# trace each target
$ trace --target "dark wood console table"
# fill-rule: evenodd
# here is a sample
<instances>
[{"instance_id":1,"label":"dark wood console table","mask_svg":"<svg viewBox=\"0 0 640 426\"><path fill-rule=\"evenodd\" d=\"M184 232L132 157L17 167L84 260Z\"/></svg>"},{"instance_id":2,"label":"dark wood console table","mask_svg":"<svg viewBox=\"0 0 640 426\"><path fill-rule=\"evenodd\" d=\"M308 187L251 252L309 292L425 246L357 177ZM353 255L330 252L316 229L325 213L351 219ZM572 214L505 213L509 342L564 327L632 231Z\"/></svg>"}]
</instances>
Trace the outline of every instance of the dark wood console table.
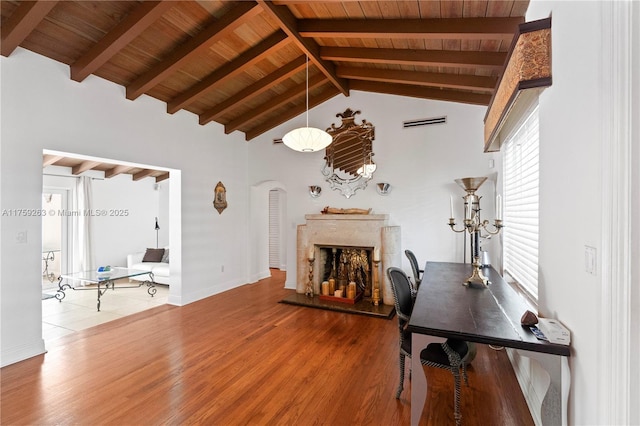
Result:
<instances>
[{"instance_id":1,"label":"dark wood console table","mask_svg":"<svg viewBox=\"0 0 640 426\"><path fill-rule=\"evenodd\" d=\"M516 292L492 267L482 270L492 283L487 287L468 287L461 285L472 272L471 264L435 262L427 262L408 327L412 334L411 424L418 425L427 395L427 384L420 358L420 351L429 343L451 338L516 349L521 355L534 359L549 373L549 386L542 402L541 417L543 424L567 424L567 405L570 381L568 358L570 354L570 346L549 343L537 339L529 329L519 323L524 312L531 308L523 297Z\"/></svg>"}]
</instances>

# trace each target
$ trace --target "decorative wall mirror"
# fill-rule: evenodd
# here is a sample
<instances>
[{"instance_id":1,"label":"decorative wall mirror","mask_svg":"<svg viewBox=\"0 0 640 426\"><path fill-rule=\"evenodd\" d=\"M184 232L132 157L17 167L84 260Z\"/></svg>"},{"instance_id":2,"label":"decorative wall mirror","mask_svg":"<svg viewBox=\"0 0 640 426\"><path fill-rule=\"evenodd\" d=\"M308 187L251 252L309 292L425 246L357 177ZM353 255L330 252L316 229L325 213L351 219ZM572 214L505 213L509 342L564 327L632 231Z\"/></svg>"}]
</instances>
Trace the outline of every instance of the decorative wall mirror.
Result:
<instances>
[{"instance_id":1,"label":"decorative wall mirror","mask_svg":"<svg viewBox=\"0 0 640 426\"><path fill-rule=\"evenodd\" d=\"M368 181L372 179L376 166L373 160L372 142L374 138L374 126L370 123L363 119L360 125L355 124L355 115L361 113L348 108L343 112L335 115L342 118L342 124L337 128L334 123L327 131L332 137L334 141L325 149L325 164L322 168L322 172L332 189L340 191L346 198L350 198L356 190L366 188Z\"/></svg>"}]
</instances>

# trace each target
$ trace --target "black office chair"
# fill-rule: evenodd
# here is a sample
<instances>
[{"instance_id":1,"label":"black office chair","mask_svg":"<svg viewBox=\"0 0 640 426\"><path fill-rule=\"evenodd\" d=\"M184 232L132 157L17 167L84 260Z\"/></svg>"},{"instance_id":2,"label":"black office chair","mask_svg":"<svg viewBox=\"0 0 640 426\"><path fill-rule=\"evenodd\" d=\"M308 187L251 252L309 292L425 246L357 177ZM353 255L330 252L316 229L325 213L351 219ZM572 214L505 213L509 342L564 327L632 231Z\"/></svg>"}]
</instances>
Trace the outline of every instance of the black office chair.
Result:
<instances>
[{"instance_id":1,"label":"black office chair","mask_svg":"<svg viewBox=\"0 0 640 426\"><path fill-rule=\"evenodd\" d=\"M412 270L414 283L413 287L415 292L416 292L422 280L423 270L419 268L419 266L416 257L412 251L407 249L405 250L405 254L409 260Z\"/></svg>"},{"instance_id":2,"label":"black office chair","mask_svg":"<svg viewBox=\"0 0 640 426\"><path fill-rule=\"evenodd\" d=\"M460 403L460 369L462 371L465 382L468 386L468 380L466 372L466 366L468 362L467 356L475 355L475 347L471 348L472 344L456 339L448 339L443 343L432 343L422 350L420 354L422 365L450 370L454 377L455 392L454 399L454 417L458 426L461 422ZM387 270L394 296L394 303L399 323L400 345L399 352L400 380L396 395L397 400L403 390L405 363L405 358L411 358L411 333L406 329L413 309L413 301L411 283L403 270L396 267L391 267Z\"/></svg>"}]
</instances>

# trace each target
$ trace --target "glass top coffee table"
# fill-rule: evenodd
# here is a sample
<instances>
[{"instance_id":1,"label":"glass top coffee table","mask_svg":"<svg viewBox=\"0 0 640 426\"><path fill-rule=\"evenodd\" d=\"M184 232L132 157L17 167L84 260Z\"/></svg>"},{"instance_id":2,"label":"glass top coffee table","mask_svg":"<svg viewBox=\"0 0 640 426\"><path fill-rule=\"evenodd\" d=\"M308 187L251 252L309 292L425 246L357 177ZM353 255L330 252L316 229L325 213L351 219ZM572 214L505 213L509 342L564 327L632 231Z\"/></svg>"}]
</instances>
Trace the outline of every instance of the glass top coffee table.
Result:
<instances>
[{"instance_id":1,"label":"glass top coffee table","mask_svg":"<svg viewBox=\"0 0 640 426\"><path fill-rule=\"evenodd\" d=\"M61 302L65 297L65 291L69 289L76 290L97 290L97 310L100 311L101 301L101 296L109 289L114 290L120 288L138 288L145 284L148 287L147 292L152 298L157 291L152 272L121 267L112 267L110 272L84 271L61 275L58 280L58 288L55 297ZM150 279L136 283L118 283L116 286L116 281L142 275L148 275ZM63 284L63 279L67 282Z\"/></svg>"}]
</instances>

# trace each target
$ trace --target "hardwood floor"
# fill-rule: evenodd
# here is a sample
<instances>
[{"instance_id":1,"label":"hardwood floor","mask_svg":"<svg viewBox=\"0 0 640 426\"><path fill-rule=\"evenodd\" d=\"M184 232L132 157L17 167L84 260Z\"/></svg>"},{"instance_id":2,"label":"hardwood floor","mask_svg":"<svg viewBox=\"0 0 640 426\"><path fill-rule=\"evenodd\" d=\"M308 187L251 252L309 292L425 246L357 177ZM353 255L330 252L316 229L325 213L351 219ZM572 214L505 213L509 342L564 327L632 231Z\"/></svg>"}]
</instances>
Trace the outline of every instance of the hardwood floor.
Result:
<instances>
[{"instance_id":1,"label":"hardwood floor","mask_svg":"<svg viewBox=\"0 0 640 426\"><path fill-rule=\"evenodd\" d=\"M407 371L404 390L399 401L394 398L398 380L397 319L388 320L276 303L291 291L283 288L284 273L273 269L272 278L231 290L184 307L162 306L57 339L46 354L1 369L1 423L5 425L102 424L125 425L193 424L212 425L406 425L410 423L410 383ZM534 425L505 353L480 345L477 356L469 370L469 386L462 389L463 425ZM453 424L453 381L449 372L427 367L429 394L421 424L434 425Z\"/></svg>"}]
</instances>

